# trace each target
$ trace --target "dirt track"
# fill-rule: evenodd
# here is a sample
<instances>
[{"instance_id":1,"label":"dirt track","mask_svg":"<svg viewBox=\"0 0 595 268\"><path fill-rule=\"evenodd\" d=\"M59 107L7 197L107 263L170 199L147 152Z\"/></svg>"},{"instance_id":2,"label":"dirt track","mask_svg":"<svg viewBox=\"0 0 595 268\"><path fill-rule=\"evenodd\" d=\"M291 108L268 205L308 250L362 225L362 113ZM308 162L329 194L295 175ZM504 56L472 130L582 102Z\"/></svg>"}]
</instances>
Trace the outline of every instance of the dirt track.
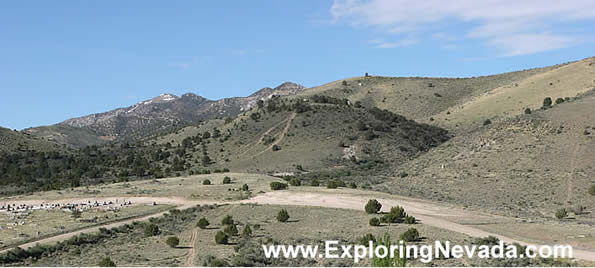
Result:
<instances>
[{"instance_id":1,"label":"dirt track","mask_svg":"<svg viewBox=\"0 0 595 268\"><path fill-rule=\"evenodd\" d=\"M276 191L259 195L251 199L238 202L220 202L204 200L200 201L177 198L123 197L113 197L109 199L120 198L125 198L135 203L151 203L155 201L162 203L177 204L179 209L189 208L197 205L218 204L250 203L280 205L308 206L334 208L361 210L369 199L375 197L371 195L359 195L311 192ZM522 245L537 245L521 241L520 238L513 238L481 230L468 225L459 224L448 218L492 219L494 220L503 219L503 217L466 211L461 209L442 206L433 203L394 196L390 199L376 198L383 206L383 211L389 210L391 206L401 205L411 215L415 216L423 224L468 235L474 237L481 237L494 236L508 243L518 243ZM95 232L102 228L111 228L137 221L142 221L154 217L162 216L165 212L161 212L142 217L84 229L19 245L23 248L29 248L38 243L46 244L64 240L81 233ZM573 253L575 258L591 261L595 261L595 251L588 249L575 249ZM193 256L187 256L191 260ZM72 201L77 199L67 199Z\"/></svg>"},{"instance_id":2,"label":"dirt track","mask_svg":"<svg viewBox=\"0 0 595 268\"><path fill-rule=\"evenodd\" d=\"M415 203L408 199L399 200L395 199L390 200L386 199L376 198L383 205L382 210L387 211L393 206L398 205L404 207L407 212L417 218L423 224L464 234L474 237L481 237L494 236L508 243L518 243L525 246L529 245L540 246L534 244L521 241L521 240L485 231L466 225L458 224L443 217L478 217L477 213L469 212L459 209L437 206L433 204L415 201ZM370 197L342 194L333 194L305 192L301 193L297 192L269 192L241 202L244 203L273 204L282 205L311 206L323 207L362 210L364 206ZM591 261L595 261L595 250L574 249L573 253L575 258ZM497 219L502 217L485 214L479 216Z\"/></svg>"}]
</instances>

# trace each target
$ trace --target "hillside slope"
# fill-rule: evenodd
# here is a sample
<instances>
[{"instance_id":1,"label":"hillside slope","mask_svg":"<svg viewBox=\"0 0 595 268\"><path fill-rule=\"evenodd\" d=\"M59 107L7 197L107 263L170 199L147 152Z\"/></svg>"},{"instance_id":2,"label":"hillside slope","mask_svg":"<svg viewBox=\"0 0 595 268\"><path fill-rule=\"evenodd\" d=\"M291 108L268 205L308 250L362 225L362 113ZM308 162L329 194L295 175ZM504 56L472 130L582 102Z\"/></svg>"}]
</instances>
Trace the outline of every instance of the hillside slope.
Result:
<instances>
[{"instance_id":1,"label":"hillside slope","mask_svg":"<svg viewBox=\"0 0 595 268\"><path fill-rule=\"evenodd\" d=\"M449 138L445 130L411 121L401 116L375 108L365 108L327 100L308 101L280 98L273 98L261 107L242 115L232 122L207 125L199 127L190 127L156 139L156 143L169 143L174 147L178 146L185 147L191 158L199 159L208 154L215 167L226 167L236 171L245 171L261 173L291 173L303 171L326 170L348 166L372 168L377 165L392 164L397 165L443 142ZM205 135L217 139L204 141Z\"/></svg>"},{"instance_id":2,"label":"hillside slope","mask_svg":"<svg viewBox=\"0 0 595 268\"><path fill-rule=\"evenodd\" d=\"M517 215L531 215L551 218L556 210L563 208L575 209L579 206L586 206L589 211L595 207L595 199L588 192L590 187L595 185L595 142L593 142L595 115L595 93L589 92L586 96L557 105L552 108L510 118L476 129L472 132L460 135L409 162L401 167L401 171L407 172L410 176L395 179L391 182L377 187L384 191L460 204L465 206L486 208L501 213ZM580 220L593 221L592 216L576 215Z\"/></svg>"},{"instance_id":3,"label":"hillside slope","mask_svg":"<svg viewBox=\"0 0 595 268\"><path fill-rule=\"evenodd\" d=\"M5 128L0 127L0 152L15 152L38 151L45 151L60 150L64 148L61 145L23 132L10 130Z\"/></svg>"},{"instance_id":4,"label":"hillside slope","mask_svg":"<svg viewBox=\"0 0 595 268\"><path fill-rule=\"evenodd\" d=\"M467 78L384 77L375 76L348 78L305 90L300 96L323 95L348 99L352 102L358 101L366 105L382 108L421 122L435 124L456 132L463 131L481 124L486 118L509 117L523 113L524 108L533 108L540 107L545 97L573 97L595 87L595 58L588 58L577 62L495 75Z\"/></svg>"}]
</instances>

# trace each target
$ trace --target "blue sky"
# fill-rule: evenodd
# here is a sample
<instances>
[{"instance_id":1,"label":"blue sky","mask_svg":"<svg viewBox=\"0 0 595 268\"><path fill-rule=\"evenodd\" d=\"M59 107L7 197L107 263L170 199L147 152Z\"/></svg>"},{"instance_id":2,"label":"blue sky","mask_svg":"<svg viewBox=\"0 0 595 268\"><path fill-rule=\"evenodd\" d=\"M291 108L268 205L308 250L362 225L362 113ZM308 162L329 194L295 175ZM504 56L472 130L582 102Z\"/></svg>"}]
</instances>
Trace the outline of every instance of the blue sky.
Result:
<instances>
[{"instance_id":1,"label":"blue sky","mask_svg":"<svg viewBox=\"0 0 595 268\"><path fill-rule=\"evenodd\" d=\"M107 1L0 1L0 126L19 129L56 123L66 119L130 105L163 93L183 94L190 91L212 99L235 96L245 96L261 88L291 81L310 87L368 72L377 75L462 77L484 75L555 64L595 56L595 1L573 0L562 1L532 0L439 1L381 0L227 1Z\"/></svg>"}]
</instances>

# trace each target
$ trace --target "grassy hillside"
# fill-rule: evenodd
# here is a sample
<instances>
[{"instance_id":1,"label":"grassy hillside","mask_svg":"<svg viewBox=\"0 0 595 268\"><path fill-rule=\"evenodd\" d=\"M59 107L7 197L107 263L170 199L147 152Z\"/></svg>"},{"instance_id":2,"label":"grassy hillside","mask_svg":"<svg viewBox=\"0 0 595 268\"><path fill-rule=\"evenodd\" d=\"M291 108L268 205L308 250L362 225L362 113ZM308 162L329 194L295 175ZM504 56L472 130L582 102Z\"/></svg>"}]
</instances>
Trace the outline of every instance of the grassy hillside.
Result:
<instances>
[{"instance_id":1,"label":"grassy hillside","mask_svg":"<svg viewBox=\"0 0 595 268\"><path fill-rule=\"evenodd\" d=\"M175 133L157 138L156 143L169 143L173 147L185 147L186 157L191 162L202 161L206 154L212 163L207 166L226 167L234 171L244 171L264 173L311 171L327 169L337 169L347 166L354 166L371 168L376 165L399 164L448 139L446 131L438 128L416 123L398 115L375 108L367 108L347 104L339 99L317 99L313 98L306 102L282 98L270 100L259 109L255 109L226 124L220 121L213 124L183 129ZM298 104L305 107L295 109ZM212 139L204 139L205 135Z\"/></svg>"},{"instance_id":2,"label":"grassy hillside","mask_svg":"<svg viewBox=\"0 0 595 268\"><path fill-rule=\"evenodd\" d=\"M8 129L0 127L0 152L15 152L38 151L46 151L59 150L63 149L63 146L53 142L45 140L42 138L37 137L24 132L15 131Z\"/></svg>"},{"instance_id":3,"label":"grassy hillside","mask_svg":"<svg viewBox=\"0 0 595 268\"><path fill-rule=\"evenodd\" d=\"M384 77L375 76L350 78L333 82L304 91L301 96L315 95L316 94L348 99L352 102L358 101L366 105L379 107L421 122L432 123L454 131L481 124L485 119L499 117L508 117L521 114L526 107L534 108L540 107L544 97L573 97L594 87L595 59L590 58L580 61L547 67L488 76L465 78Z\"/></svg>"},{"instance_id":4,"label":"grassy hillside","mask_svg":"<svg viewBox=\"0 0 595 268\"><path fill-rule=\"evenodd\" d=\"M76 147L83 147L89 145L100 145L109 142L111 139L107 137L102 137L98 135L90 130L82 128L78 128L65 125L61 125L57 125L45 126L27 129L24 132L62 144L70 145Z\"/></svg>"},{"instance_id":5,"label":"grassy hillside","mask_svg":"<svg viewBox=\"0 0 595 268\"><path fill-rule=\"evenodd\" d=\"M586 207L585 214L578 215L570 214L582 221L593 222L593 217L586 213L595 209L595 199L589 192L589 188L595 185L594 177L595 145L593 141L595 116L595 97L592 92L581 98L555 105L551 109L535 111L531 114L514 117L481 127L469 133L456 137L408 163L401 168L410 175L404 178L398 178L378 188L388 192L450 202L467 206L487 208L500 213L519 215L531 215L552 218L557 210L563 208L580 211L580 206Z\"/></svg>"}]
</instances>

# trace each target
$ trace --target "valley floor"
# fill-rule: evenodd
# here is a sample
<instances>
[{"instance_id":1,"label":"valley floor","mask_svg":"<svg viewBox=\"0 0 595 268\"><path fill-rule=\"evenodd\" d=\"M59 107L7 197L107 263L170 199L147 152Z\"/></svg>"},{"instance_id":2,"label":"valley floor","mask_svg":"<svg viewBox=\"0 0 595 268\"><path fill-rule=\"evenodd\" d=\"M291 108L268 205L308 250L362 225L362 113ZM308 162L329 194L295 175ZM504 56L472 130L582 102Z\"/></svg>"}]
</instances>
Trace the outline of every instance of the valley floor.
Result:
<instances>
[{"instance_id":1,"label":"valley floor","mask_svg":"<svg viewBox=\"0 0 595 268\"><path fill-rule=\"evenodd\" d=\"M411 215L416 217L424 228L439 229L461 239L465 237L481 237L494 236L508 243L518 243L522 245L569 244L573 246L575 258L582 260L595 262L595 228L573 224L558 224L551 222L530 223L522 219L494 215L441 203L392 195L371 191L348 189L328 189L320 187L301 186L282 191L270 191L268 184L279 179L262 175L232 173L163 179L156 181L146 181L90 187L84 191L97 190L95 196L74 191L68 193L46 192L33 196L23 196L1 199L0 203L71 203L113 199L125 199L138 206L166 205L161 211L142 214L138 216L77 229L33 239L23 243L4 245L4 252L10 247L18 246L24 249L40 244L50 244L70 238L78 234L96 232L103 228L112 228L165 215L168 208L175 207L181 210L199 205L229 205L233 206L255 204L276 207L295 208L293 213L297 213L303 208L308 208L314 211L318 209L338 209L351 217L363 218L362 222L339 221L333 229L346 229L364 226L370 228L366 220L370 217L363 212L364 204L370 199L377 199L382 205L382 211L388 211L393 206L401 206ZM197 245L196 239L205 239L203 233L192 226L183 231L182 242L189 244L192 249ZM201 265L194 261L197 251L191 249L181 265ZM244 195L236 189L247 183L256 195ZM217 184L225 175L233 178L233 184ZM208 178L217 185L202 185L202 181ZM259 219L264 223L269 223L270 216L258 215L268 219ZM430 235L434 239L445 239L444 235ZM294 225L311 224L304 219ZM318 237L323 240L332 237ZM298 227L295 235L299 237Z\"/></svg>"}]
</instances>

